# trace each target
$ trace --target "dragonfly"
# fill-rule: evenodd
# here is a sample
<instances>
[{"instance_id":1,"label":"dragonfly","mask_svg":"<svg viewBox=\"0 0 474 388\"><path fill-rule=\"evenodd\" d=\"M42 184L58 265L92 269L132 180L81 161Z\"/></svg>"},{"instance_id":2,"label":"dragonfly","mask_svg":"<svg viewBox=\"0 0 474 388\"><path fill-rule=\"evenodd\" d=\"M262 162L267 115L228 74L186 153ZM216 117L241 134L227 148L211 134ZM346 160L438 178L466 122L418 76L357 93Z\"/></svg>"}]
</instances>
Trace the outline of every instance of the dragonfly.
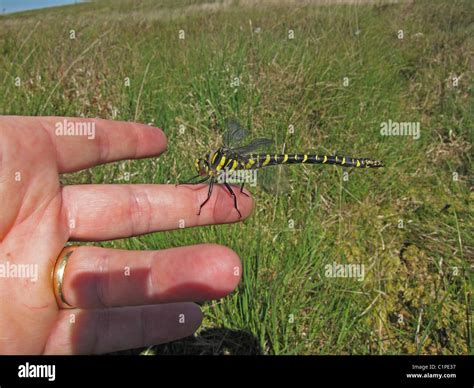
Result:
<instances>
[{"instance_id":1,"label":"dragonfly","mask_svg":"<svg viewBox=\"0 0 474 388\"><path fill-rule=\"evenodd\" d=\"M209 182L208 196L200 206L198 216L212 196L213 188L216 183L223 183L233 198L234 207L241 219L242 216L237 201L237 197L227 177L235 177L235 173L256 170L272 166L300 164L324 164L352 168L379 168L384 166L382 161L369 158L364 158L311 153L272 153L257 152L268 148L273 144L273 140L266 138L257 138L242 146L242 141L247 137L248 131L236 119L227 119L225 123L227 130L224 135L223 146L212 152L207 153L203 157L195 159L194 163L197 175L182 184L198 184ZM246 179L242 179L240 190L242 194L248 196L243 190Z\"/></svg>"}]
</instances>

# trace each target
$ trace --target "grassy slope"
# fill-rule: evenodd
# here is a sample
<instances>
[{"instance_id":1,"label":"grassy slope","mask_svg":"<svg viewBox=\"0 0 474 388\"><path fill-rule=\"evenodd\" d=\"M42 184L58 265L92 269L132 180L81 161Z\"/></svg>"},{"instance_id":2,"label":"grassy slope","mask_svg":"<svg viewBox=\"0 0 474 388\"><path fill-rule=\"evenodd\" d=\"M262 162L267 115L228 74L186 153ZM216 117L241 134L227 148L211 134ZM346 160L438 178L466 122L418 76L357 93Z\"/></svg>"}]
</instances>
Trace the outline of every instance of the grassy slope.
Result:
<instances>
[{"instance_id":1,"label":"grassy slope","mask_svg":"<svg viewBox=\"0 0 474 388\"><path fill-rule=\"evenodd\" d=\"M419 2L414 4L365 6L239 8L235 6L191 6L191 1L161 1L159 6L149 1L104 2L32 12L0 18L0 114L87 116L153 122L164 129L169 139L169 152L158 160L116 163L62 178L69 183L125 183L124 174L130 171L132 183L175 182L177 177L191 175L190 149L196 156L216 144L215 122L233 115L252 128L253 134L274 137L279 149L332 151L384 159L387 168L376 171L350 171L348 181L343 180L342 170L331 167L291 168L291 190L288 196L275 196L254 188L257 205L253 217L241 224L162 233L110 242L103 245L133 249L153 249L205 242L223 243L237 251L244 263L244 278L239 290L225 299L204 305L206 319L198 337L147 350L153 353L385 354L424 353L462 354L472 351L470 291L473 242L468 228L474 224L472 208L469 208L473 117L472 79L473 23L474 8L471 1ZM333 263L364 263L367 272L364 281L325 278L324 264ZM381 121L420 121L421 138L379 136ZM456 89L450 81L453 75L463 75ZM230 87L233 77L241 77L239 88ZM288 28L295 30L295 40L287 39ZM397 40L396 32L404 29L405 40ZM69 30L76 30L77 40L69 40ZM16 76L22 78L22 87L13 85ZM351 79L348 88L342 85L343 76ZM179 29L185 30L185 40L178 40ZM294 134L287 133L290 123L297 128ZM131 87L124 87L124 77L131 79ZM178 133L181 123L187 131ZM296 228L288 228L292 219Z\"/></svg>"}]
</instances>

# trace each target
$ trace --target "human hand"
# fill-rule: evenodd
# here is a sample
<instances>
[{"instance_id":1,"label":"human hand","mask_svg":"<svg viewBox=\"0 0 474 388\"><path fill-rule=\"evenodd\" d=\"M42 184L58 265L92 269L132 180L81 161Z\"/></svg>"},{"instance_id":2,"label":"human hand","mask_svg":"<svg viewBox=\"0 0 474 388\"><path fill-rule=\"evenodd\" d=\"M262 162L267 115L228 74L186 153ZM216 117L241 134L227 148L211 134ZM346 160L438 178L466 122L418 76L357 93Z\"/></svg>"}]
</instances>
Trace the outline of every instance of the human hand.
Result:
<instances>
[{"instance_id":1,"label":"human hand","mask_svg":"<svg viewBox=\"0 0 474 388\"><path fill-rule=\"evenodd\" d=\"M62 117L40 117L0 116L0 354L76 354L103 353L163 343L190 335L200 326L202 315L199 306L191 302L220 298L233 290L241 279L240 259L233 251L223 246L206 244L155 251L130 251L80 245L71 255L65 270L62 286L64 297L73 309L60 309L55 299L51 274L57 258L67 241L102 241L179 228L182 219L186 227L239 221L238 215L233 208L233 199L227 191L217 185L211 199L198 217L199 206L207 196L207 185L191 186L159 185L60 185L58 174L76 171L116 160L157 156L166 149L166 138L161 130L146 125L95 119L66 119L74 123L95 123L95 136L92 140L85 136L58 136L55 131L56 123L64 121ZM236 190L243 219L251 213L252 200ZM20 277L13 272L22 268L29 277Z\"/></svg>"}]
</instances>

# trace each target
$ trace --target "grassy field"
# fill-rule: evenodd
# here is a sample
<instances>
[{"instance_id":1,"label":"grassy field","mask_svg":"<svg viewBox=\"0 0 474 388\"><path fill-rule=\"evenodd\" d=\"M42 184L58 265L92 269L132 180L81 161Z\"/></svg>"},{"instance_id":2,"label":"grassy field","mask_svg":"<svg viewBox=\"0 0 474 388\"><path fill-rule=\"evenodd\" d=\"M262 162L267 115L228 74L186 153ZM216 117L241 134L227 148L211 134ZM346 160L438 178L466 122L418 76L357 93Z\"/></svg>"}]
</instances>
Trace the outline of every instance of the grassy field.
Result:
<instances>
[{"instance_id":1,"label":"grassy field","mask_svg":"<svg viewBox=\"0 0 474 388\"><path fill-rule=\"evenodd\" d=\"M473 236L474 215L472 207L472 144L474 121L474 3L468 0L403 2L399 4L296 5L289 1L275 1L270 5L252 5L253 1L104 1L0 17L0 114L85 116L152 123L164 129L169 141L169 151L159 159L121 162L62 177L64 183L169 183L193 175L192 159L219 144L218 124L233 116L250 128L253 135L275 138L275 151L317 151L383 159L387 167L377 170L344 170L330 166L289 167L290 190L282 196L251 188L257 204L252 217L239 224L151 234L137 238L107 242L102 245L131 249L155 249L206 242L225 244L239 253L244 265L243 280L237 291L224 299L202 305L206 319L195 337L141 351L148 354L465 354L473 352L472 326ZM420 123L420 136L381 136L381 124L387 121ZM364 264L365 279L327 277L326 264Z\"/></svg>"}]
</instances>

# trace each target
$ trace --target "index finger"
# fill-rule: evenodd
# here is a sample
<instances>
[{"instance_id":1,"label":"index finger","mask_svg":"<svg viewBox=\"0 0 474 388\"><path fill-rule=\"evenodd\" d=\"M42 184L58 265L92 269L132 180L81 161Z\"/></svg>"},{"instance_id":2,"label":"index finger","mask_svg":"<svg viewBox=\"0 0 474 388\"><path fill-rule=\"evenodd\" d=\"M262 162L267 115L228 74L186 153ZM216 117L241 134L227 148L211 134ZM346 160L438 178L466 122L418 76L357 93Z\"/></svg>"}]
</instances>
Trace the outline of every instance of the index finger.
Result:
<instances>
[{"instance_id":1,"label":"index finger","mask_svg":"<svg viewBox=\"0 0 474 388\"><path fill-rule=\"evenodd\" d=\"M124 159L136 159L157 156L166 150L166 137L161 129L144 124L100 119L57 117L23 117L24 125L30 128L38 127L38 125L48 132L56 150L59 173L74 172L97 165Z\"/></svg>"}]
</instances>

